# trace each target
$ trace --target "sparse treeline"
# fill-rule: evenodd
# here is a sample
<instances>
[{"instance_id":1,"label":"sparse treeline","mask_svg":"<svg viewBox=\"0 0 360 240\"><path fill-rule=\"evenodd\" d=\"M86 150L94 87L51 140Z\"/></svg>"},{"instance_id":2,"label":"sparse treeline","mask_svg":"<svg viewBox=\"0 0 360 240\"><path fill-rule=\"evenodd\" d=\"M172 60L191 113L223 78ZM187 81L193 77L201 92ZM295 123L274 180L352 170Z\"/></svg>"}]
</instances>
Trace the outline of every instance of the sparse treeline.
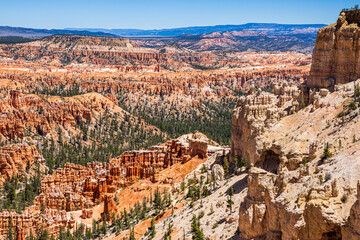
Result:
<instances>
[{"instance_id":1,"label":"sparse treeline","mask_svg":"<svg viewBox=\"0 0 360 240\"><path fill-rule=\"evenodd\" d=\"M68 97L84 94L85 92L82 91L80 85L81 84L72 84L71 87L67 87L67 86L63 84L60 84L55 87L49 88L44 86L35 88L33 91L34 94L39 94L55 96Z\"/></svg>"},{"instance_id":2,"label":"sparse treeline","mask_svg":"<svg viewBox=\"0 0 360 240\"><path fill-rule=\"evenodd\" d=\"M196 107L181 108L181 106L176 106L175 104L166 102L163 97L159 97L159 101L164 101L164 103L152 105L147 103L141 104L139 100L136 105L127 105L128 97L126 93L118 94L119 104L120 106L133 114L141 117L148 123L157 127L163 132L167 133L172 139L197 130L203 133L213 140L223 145L229 145L231 141L231 119L232 111L235 105L235 100L226 99L224 98L217 102L213 101L206 101L202 102ZM164 106L170 104L170 109Z\"/></svg>"},{"instance_id":3,"label":"sparse treeline","mask_svg":"<svg viewBox=\"0 0 360 240\"><path fill-rule=\"evenodd\" d=\"M145 148L162 142L165 140L162 134L145 129L140 120L135 118L131 118L127 113L123 121L119 121L119 115L106 112L94 124L89 121L80 121L76 127L81 132L68 141L63 141L63 131L60 127L58 130L58 140L50 139L51 140L44 139L43 143L39 144L38 148L44 157L51 173L55 169L62 166L67 162L84 165L90 162L96 161L103 162L107 162L109 158L121 155L124 151L136 149Z\"/></svg>"}]
</instances>

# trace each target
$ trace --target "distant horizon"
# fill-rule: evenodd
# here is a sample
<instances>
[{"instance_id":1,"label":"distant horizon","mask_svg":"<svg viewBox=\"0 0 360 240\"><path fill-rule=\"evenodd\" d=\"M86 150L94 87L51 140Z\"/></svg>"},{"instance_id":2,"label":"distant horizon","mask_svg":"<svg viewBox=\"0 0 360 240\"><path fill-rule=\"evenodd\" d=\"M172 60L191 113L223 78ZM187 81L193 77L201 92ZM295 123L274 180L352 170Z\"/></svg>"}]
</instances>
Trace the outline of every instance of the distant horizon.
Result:
<instances>
[{"instance_id":1,"label":"distant horizon","mask_svg":"<svg viewBox=\"0 0 360 240\"><path fill-rule=\"evenodd\" d=\"M261 23L294 24L323 24L327 25L336 22L339 12L344 8L350 8L359 2L351 0L340 1L336 0L306 0L298 1L268 0L260 0L253 2L242 0L185 0L181 1L171 0L135 0L131 1L119 0L105 0L101 2L93 0L72 0L54 1L36 0L32 1L19 0L2 2L2 13L0 17L0 26L7 26L38 29L51 29L86 28L151 30L224 25L240 25L248 23Z\"/></svg>"},{"instance_id":2,"label":"distant horizon","mask_svg":"<svg viewBox=\"0 0 360 240\"><path fill-rule=\"evenodd\" d=\"M75 30L80 29L85 30L89 29L96 30L96 29L103 30L140 30L144 31L159 30L177 29L188 28L206 27L227 26L239 26L249 24L267 24L288 25L328 25L332 23L327 24L325 23L285 23L265 22L245 22L247 23L231 24L225 24L205 25L195 25L178 27L168 28L156 28L150 29L130 28L115 28L95 27L74 27L54 28L42 28L28 27L18 26L0 25L0 27L20 28L24 28L42 30Z\"/></svg>"}]
</instances>

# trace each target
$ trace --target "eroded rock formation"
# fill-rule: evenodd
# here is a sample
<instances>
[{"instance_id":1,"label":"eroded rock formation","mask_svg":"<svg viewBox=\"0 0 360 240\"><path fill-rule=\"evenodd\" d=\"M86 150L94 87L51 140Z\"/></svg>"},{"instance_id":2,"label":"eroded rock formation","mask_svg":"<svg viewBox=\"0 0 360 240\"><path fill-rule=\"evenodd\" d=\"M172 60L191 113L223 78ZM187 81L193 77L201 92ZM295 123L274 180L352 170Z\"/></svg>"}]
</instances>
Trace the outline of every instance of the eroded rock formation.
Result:
<instances>
[{"instance_id":1,"label":"eroded rock formation","mask_svg":"<svg viewBox=\"0 0 360 240\"><path fill-rule=\"evenodd\" d=\"M307 239L311 240L344 239L352 234L357 234L352 228L356 221L353 214L358 210L355 203L360 170L358 143L349 137L349 128L355 133L360 127L356 112L348 112L346 103L353 94L353 82L338 88L332 94L325 90L317 92L314 103L289 115L289 109L299 104L292 104L293 100L285 101L287 111L282 115L283 109L278 106L278 96L266 93L259 93L255 95L250 95L240 100L233 117L232 148L239 156L247 155L249 170L247 195L240 207L239 228L241 237L247 239L259 238L270 239ZM322 157L327 145L334 157ZM341 112L347 112L343 117L338 117ZM342 229L347 225L347 230Z\"/></svg>"},{"instance_id":2,"label":"eroded rock formation","mask_svg":"<svg viewBox=\"0 0 360 240\"><path fill-rule=\"evenodd\" d=\"M301 91L295 86L288 86L286 82L281 85L274 85L274 94L266 92L251 90L247 96L240 98L235 109L234 109L232 117L232 153L241 156L245 156L249 158L249 165L261 164L261 158L265 158L265 155L261 157L262 154L271 154L271 152L267 153L263 153L258 151L261 144L261 137L265 130L266 129L275 124L283 117L296 112L301 108L303 103L299 103L301 95Z\"/></svg>"},{"instance_id":3,"label":"eroded rock formation","mask_svg":"<svg viewBox=\"0 0 360 240\"><path fill-rule=\"evenodd\" d=\"M31 167L35 161L43 162L43 158L38 152L35 146L24 143L25 144L14 144L2 147L0 147L0 174L1 172L0 182L19 173L25 172L27 167Z\"/></svg>"},{"instance_id":4,"label":"eroded rock formation","mask_svg":"<svg viewBox=\"0 0 360 240\"><path fill-rule=\"evenodd\" d=\"M354 80L360 77L359 44L359 28L357 24L360 23L359 10L350 10L348 11L342 11L338 19L337 23L320 29L317 36L315 47L313 54L310 75L308 82L308 86L314 88L327 88L332 87L336 84L343 84Z\"/></svg>"},{"instance_id":5,"label":"eroded rock formation","mask_svg":"<svg viewBox=\"0 0 360 240\"><path fill-rule=\"evenodd\" d=\"M13 232L17 231L16 232L17 239L25 239L24 236L29 236L31 232L35 236L40 233L41 229L47 230L49 235L59 235L61 227L65 228L69 227L70 229L74 227L75 221L74 216L68 216L65 211L59 211L46 209L44 213L35 213L34 211L26 209L23 213L19 214L14 211L8 212L7 210L3 210L0 214L0 236L7 236L9 229L9 224L12 220Z\"/></svg>"}]
</instances>

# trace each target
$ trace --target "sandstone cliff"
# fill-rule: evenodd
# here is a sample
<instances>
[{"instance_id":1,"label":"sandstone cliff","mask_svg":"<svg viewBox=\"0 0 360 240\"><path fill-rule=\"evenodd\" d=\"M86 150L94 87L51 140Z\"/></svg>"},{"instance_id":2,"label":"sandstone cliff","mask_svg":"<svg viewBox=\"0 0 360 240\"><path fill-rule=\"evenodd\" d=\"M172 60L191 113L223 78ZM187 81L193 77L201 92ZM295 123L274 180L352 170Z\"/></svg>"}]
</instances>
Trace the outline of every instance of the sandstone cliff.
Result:
<instances>
[{"instance_id":1,"label":"sandstone cliff","mask_svg":"<svg viewBox=\"0 0 360 240\"><path fill-rule=\"evenodd\" d=\"M312 62L308 86L312 88L327 88L332 87L336 84L341 84L349 82L360 77L360 59L359 54L360 50L359 29L358 24L360 21L359 10L352 10L348 11L342 11L336 24L333 24L327 27L321 28L318 33L313 53Z\"/></svg>"},{"instance_id":2,"label":"sandstone cliff","mask_svg":"<svg viewBox=\"0 0 360 240\"><path fill-rule=\"evenodd\" d=\"M234 110L233 123L232 150L242 156L247 155L249 168L248 183L248 192L240 207L239 228L241 237L248 239L256 238L273 239L347 239L345 234L357 234L353 227L357 220L354 216L357 206L353 206L346 233L344 229L350 215L350 210L356 199L357 183L360 179L359 144L356 134L360 129L358 110L350 110L348 106L353 95L353 83L336 87L335 92L330 94L325 89L315 94L315 102L293 114L278 114L283 110L275 104L278 97L272 94L261 93L256 96L250 95L239 101L238 107ZM332 157L323 157L325 146L329 146L329 151L333 153ZM295 105L289 104L290 108Z\"/></svg>"}]
</instances>

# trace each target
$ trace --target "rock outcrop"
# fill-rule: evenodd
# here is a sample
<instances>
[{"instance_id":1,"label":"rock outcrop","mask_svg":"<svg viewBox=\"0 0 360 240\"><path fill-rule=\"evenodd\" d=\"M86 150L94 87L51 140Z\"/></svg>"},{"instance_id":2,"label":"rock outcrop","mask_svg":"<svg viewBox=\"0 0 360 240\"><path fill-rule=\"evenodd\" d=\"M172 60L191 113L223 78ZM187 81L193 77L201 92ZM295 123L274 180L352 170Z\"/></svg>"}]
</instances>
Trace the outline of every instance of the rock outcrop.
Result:
<instances>
[{"instance_id":1,"label":"rock outcrop","mask_svg":"<svg viewBox=\"0 0 360 240\"><path fill-rule=\"evenodd\" d=\"M161 145L153 146L146 150L142 150L125 152L118 157L110 159L110 163L89 163L86 167L78 165L67 163L63 168L59 168L50 175L45 176L41 184L41 190L34 203L36 209L40 210L42 205L50 209L57 209L69 211L80 210L90 208L96 205L98 201L102 202L112 194L119 188L128 186L141 179L149 179L154 182L164 181L171 182L171 176L164 179L160 179L159 172L178 163L183 164L191 159L189 152L196 152L200 158L207 158L207 144L206 137L199 133L194 134L189 134L188 140L182 138L171 140ZM188 141L200 142L201 148L197 144L189 145ZM111 203L108 198L109 211L112 211ZM192 145L196 147L194 151ZM108 211L105 216L108 217Z\"/></svg>"},{"instance_id":2,"label":"rock outcrop","mask_svg":"<svg viewBox=\"0 0 360 240\"><path fill-rule=\"evenodd\" d=\"M357 112L348 110L347 103L354 92L352 83L336 88L335 92L320 91L316 96L316 102L292 114L280 114L282 109L277 106L276 96L265 93L261 93L256 96L251 95L241 100L238 108L234 109L232 140L232 150L240 156L247 155L249 170L247 195L240 207L239 226L240 236L245 239L261 238L268 239L307 239L312 240L341 239L352 234L357 235L356 230L352 230L357 223L356 213L357 204L353 205L356 199L357 183L360 179L359 142L355 141L349 137L349 131L356 133L360 128ZM323 157L325 146L329 145L329 151L334 153L332 157ZM288 99L288 110L297 104L292 104L293 100Z\"/></svg>"},{"instance_id":3,"label":"rock outcrop","mask_svg":"<svg viewBox=\"0 0 360 240\"><path fill-rule=\"evenodd\" d=\"M343 84L354 80L360 77L360 63L359 30L358 23L360 23L359 10L351 10L347 11L342 11L336 24L333 24L327 27L321 28L318 33L313 54L310 75L307 85L312 88L327 88L334 87L335 84Z\"/></svg>"},{"instance_id":4,"label":"rock outcrop","mask_svg":"<svg viewBox=\"0 0 360 240\"><path fill-rule=\"evenodd\" d=\"M162 170L168 168L177 163L185 163L193 157L197 155L201 158L207 158L207 150L208 142L202 139L196 139L196 137L192 137L186 140L180 139L171 140L162 145L150 147L149 149L145 150L132 151L123 153L121 156L110 159L110 164L114 166L119 166L120 170L118 170L124 178L122 185L127 186L141 178L150 178L157 183L157 173ZM196 136L197 134L192 135Z\"/></svg>"},{"instance_id":5,"label":"rock outcrop","mask_svg":"<svg viewBox=\"0 0 360 240\"><path fill-rule=\"evenodd\" d=\"M358 183L358 188L357 193L358 193L357 197L357 201L355 202L350 211L350 215L347 221L345 226L342 229L342 235L343 239L351 240L355 240L360 239L360 183Z\"/></svg>"},{"instance_id":6,"label":"rock outcrop","mask_svg":"<svg viewBox=\"0 0 360 240\"><path fill-rule=\"evenodd\" d=\"M301 95L301 91L295 86L289 86L285 83L274 86L274 94L265 92L251 90L248 95L240 98L233 112L232 119L232 155L245 156L249 159L248 163L249 165L261 164L267 153L257 151L261 144L261 137L265 130L278 122L283 117L293 113L299 110L301 106L299 102Z\"/></svg>"},{"instance_id":7,"label":"rock outcrop","mask_svg":"<svg viewBox=\"0 0 360 240\"><path fill-rule=\"evenodd\" d=\"M104 212L102 214L102 218L108 221L111 219L112 215L117 213L117 208L116 204L114 200L114 195L112 194L106 194L104 197Z\"/></svg>"}]
</instances>

